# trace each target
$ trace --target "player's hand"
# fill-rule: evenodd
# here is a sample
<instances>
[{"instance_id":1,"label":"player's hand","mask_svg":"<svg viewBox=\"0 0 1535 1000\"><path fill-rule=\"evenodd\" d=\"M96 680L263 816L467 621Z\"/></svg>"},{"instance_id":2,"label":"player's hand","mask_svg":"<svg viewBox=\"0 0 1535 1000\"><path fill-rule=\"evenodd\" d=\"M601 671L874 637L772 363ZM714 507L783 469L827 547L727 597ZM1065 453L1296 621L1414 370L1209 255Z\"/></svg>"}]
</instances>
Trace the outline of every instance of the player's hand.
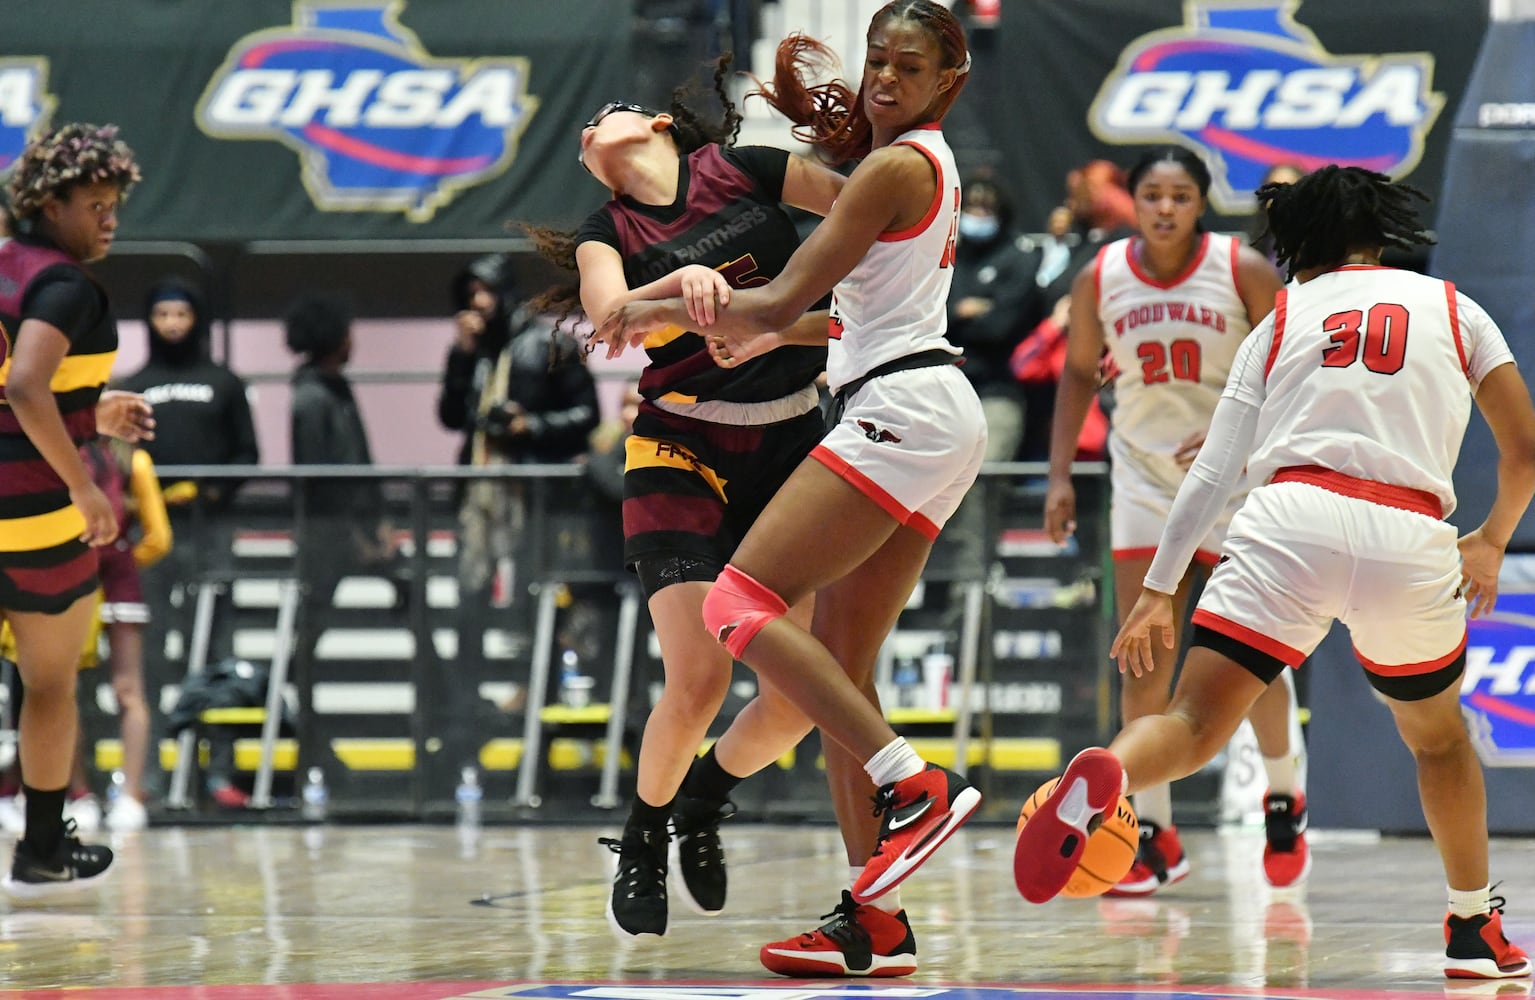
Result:
<instances>
[{"instance_id":1,"label":"player's hand","mask_svg":"<svg viewBox=\"0 0 1535 1000\"><path fill-rule=\"evenodd\" d=\"M1189 435L1179 442L1175 450L1174 458L1180 468L1186 471L1192 466L1206 438L1206 430L1199 430Z\"/></svg>"},{"instance_id":2,"label":"player's hand","mask_svg":"<svg viewBox=\"0 0 1535 1000\"><path fill-rule=\"evenodd\" d=\"M1483 536L1479 528L1458 539L1458 546L1462 560L1461 575L1461 592L1467 603L1469 618L1485 617L1491 613L1497 600L1499 575L1504 557L1504 548L1494 544Z\"/></svg>"},{"instance_id":3,"label":"player's hand","mask_svg":"<svg viewBox=\"0 0 1535 1000\"><path fill-rule=\"evenodd\" d=\"M118 526L115 512L102 490L90 481L80 487L69 490L71 502L86 520L86 530L80 535L80 540L94 547L105 546L114 541L118 533Z\"/></svg>"},{"instance_id":4,"label":"player's hand","mask_svg":"<svg viewBox=\"0 0 1535 1000\"><path fill-rule=\"evenodd\" d=\"M723 368L730 368L782 346L783 342L778 331L758 334L707 334L706 339L708 350L716 365Z\"/></svg>"},{"instance_id":5,"label":"player's hand","mask_svg":"<svg viewBox=\"0 0 1535 1000\"><path fill-rule=\"evenodd\" d=\"M1069 479L1057 480L1052 479L1048 485L1044 507L1045 529L1052 541L1059 545L1064 544L1075 532L1077 525L1074 487Z\"/></svg>"},{"instance_id":6,"label":"player's hand","mask_svg":"<svg viewBox=\"0 0 1535 1000\"><path fill-rule=\"evenodd\" d=\"M96 425L99 433L131 442L153 440L155 424L152 407L141 394L117 390L105 390L100 395L96 408Z\"/></svg>"},{"instance_id":7,"label":"player's hand","mask_svg":"<svg viewBox=\"0 0 1535 1000\"><path fill-rule=\"evenodd\" d=\"M1160 631L1162 644L1169 649L1174 649L1174 622L1172 596L1143 588L1142 592L1121 627L1111 646L1110 656L1118 660L1121 674L1128 671L1138 678L1154 669L1153 632Z\"/></svg>"},{"instance_id":8,"label":"player's hand","mask_svg":"<svg viewBox=\"0 0 1535 1000\"><path fill-rule=\"evenodd\" d=\"M678 271L681 277L681 295L686 307L689 318L697 327L705 327L713 324L717 309L723 309L729 305L732 290L725 278L720 272L702 265L688 265Z\"/></svg>"},{"instance_id":9,"label":"player's hand","mask_svg":"<svg viewBox=\"0 0 1535 1000\"><path fill-rule=\"evenodd\" d=\"M593 342L606 344L608 359L617 358L627 347L640 345L649 333L672 325L670 304L679 300L662 300L658 301L636 300L622 305L609 314L593 332L590 338Z\"/></svg>"}]
</instances>

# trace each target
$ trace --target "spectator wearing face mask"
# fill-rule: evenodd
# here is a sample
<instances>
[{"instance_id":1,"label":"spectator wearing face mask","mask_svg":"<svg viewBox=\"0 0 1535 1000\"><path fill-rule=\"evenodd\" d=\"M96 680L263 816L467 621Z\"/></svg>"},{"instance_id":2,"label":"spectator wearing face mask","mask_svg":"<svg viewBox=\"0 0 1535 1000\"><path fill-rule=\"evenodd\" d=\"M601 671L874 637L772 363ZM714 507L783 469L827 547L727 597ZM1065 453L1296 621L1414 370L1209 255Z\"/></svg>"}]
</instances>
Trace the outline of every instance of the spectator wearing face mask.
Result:
<instances>
[{"instance_id":1,"label":"spectator wearing face mask","mask_svg":"<svg viewBox=\"0 0 1535 1000\"><path fill-rule=\"evenodd\" d=\"M964 350L965 362L962 369L980 396L988 428L987 461L1012 461L1024 434L1024 409L1020 387L1011 374L1009 361L1012 351L1033 326L1041 309L1034 277L1039 264L1038 254L1021 243L1013 224L1014 213L1010 199L989 173L980 173L964 182L952 287L948 300L948 340Z\"/></svg>"}]
</instances>

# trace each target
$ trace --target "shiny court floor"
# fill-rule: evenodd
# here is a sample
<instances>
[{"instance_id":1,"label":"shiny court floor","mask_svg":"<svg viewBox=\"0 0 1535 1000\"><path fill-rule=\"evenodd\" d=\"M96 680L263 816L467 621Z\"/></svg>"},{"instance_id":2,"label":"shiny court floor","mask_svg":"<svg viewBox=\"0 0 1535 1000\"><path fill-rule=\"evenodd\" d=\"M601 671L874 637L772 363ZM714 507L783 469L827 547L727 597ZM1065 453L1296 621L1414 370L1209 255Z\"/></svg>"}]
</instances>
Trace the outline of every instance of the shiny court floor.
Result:
<instances>
[{"instance_id":1,"label":"shiny court floor","mask_svg":"<svg viewBox=\"0 0 1535 1000\"><path fill-rule=\"evenodd\" d=\"M614 857L596 843L598 827L491 827L468 833L444 826L384 826L161 828L115 838L119 859L111 882L94 895L63 904L0 911L0 995L77 1000L445 1000L449 998L588 997L605 1000L801 1000L849 994L836 983L809 985L773 977L757 964L760 944L814 926L836 901L846 869L832 829L739 824L726 827L731 876L729 908L717 919L697 918L678 904L667 936L657 945L619 946L602 916ZM1011 828L971 825L901 890L917 935L920 970L913 978L860 985L856 994L898 998L955 996L967 1000L1070 992L1076 999L1139 996L1260 997L1518 997L1529 995L1528 981L1458 987L1440 975L1443 882L1434 848L1428 840L1314 834L1315 867L1305 892L1281 894L1262 884L1260 831L1193 832L1185 839L1194 865L1192 877L1153 899L1062 901L1034 907L1017 896L1010 877ZM1498 840L1493 863L1509 902L1505 927L1526 948L1535 946L1535 840Z\"/></svg>"}]
</instances>

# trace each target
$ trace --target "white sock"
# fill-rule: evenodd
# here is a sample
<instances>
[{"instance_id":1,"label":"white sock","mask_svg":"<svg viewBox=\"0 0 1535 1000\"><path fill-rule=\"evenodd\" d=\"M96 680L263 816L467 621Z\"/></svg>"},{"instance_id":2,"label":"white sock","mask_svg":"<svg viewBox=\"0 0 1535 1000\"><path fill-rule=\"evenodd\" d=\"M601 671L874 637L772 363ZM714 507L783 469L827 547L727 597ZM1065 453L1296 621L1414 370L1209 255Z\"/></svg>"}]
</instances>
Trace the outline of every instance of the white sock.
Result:
<instances>
[{"instance_id":1,"label":"white sock","mask_svg":"<svg viewBox=\"0 0 1535 1000\"><path fill-rule=\"evenodd\" d=\"M910 746L904 738L898 737L880 750L864 764L864 768L876 787L880 787L912 777L922 772L926 765Z\"/></svg>"},{"instance_id":2,"label":"white sock","mask_svg":"<svg viewBox=\"0 0 1535 1000\"><path fill-rule=\"evenodd\" d=\"M867 904L892 915L900 912L903 908L901 904L899 886L872 900ZM849 886L855 883L864 870L864 866L849 866Z\"/></svg>"},{"instance_id":3,"label":"white sock","mask_svg":"<svg viewBox=\"0 0 1535 1000\"><path fill-rule=\"evenodd\" d=\"M1288 753L1280 757L1272 758L1266 756L1262 757L1264 769L1268 780L1268 793L1288 795L1293 797L1296 793L1298 759L1296 755Z\"/></svg>"},{"instance_id":4,"label":"white sock","mask_svg":"<svg viewBox=\"0 0 1535 1000\"><path fill-rule=\"evenodd\" d=\"M1143 823L1149 821L1164 829L1172 826L1172 813L1170 785L1164 783L1138 791L1133 797L1135 810L1139 819Z\"/></svg>"},{"instance_id":5,"label":"white sock","mask_svg":"<svg viewBox=\"0 0 1535 1000\"><path fill-rule=\"evenodd\" d=\"M1452 914L1458 917L1467 918L1490 913L1490 885L1474 890L1458 890L1447 886L1449 907Z\"/></svg>"}]
</instances>

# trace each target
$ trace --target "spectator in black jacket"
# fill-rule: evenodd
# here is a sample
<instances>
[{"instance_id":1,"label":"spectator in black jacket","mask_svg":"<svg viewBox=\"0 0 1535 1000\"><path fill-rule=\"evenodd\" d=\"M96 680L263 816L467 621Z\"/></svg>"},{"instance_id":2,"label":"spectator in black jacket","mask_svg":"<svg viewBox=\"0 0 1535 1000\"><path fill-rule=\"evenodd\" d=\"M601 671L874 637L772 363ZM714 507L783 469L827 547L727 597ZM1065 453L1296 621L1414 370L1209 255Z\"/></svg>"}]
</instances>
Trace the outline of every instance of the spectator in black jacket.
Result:
<instances>
[{"instance_id":1,"label":"spectator in black jacket","mask_svg":"<svg viewBox=\"0 0 1535 1000\"><path fill-rule=\"evenodd\" d=\"M156 436L141 443L159 469L169 466L256 465L260 457L245 383L229 368L211 359L208 309L198 288L174 278L165 278L151 287L144 302L149 357L141 368L119 381L118 387L145 395L159 418ZM215 587L216 599L207 656L209 663L232 656L233 612L229 583L233 572L233 521L227 509L237 480L166 480L163 488L173 535L179 540L165 559L144 571L142 584L152 613L145 634L145 671L151 705L158 687L181 679L192 637L194 599L198 586L207 583ZM177 657L168 656L166 640L173 630L180 638Z\"/></svg>"},{"instance_id":2,"label":"spectator in black jacket","mask_svg":"<svg viewBox=\"0 0 1535 1000\"><path fill-rule=\"evenodd\" d=\"M294 302L285 318L286 345L303 359L292 377L292 461L294 465L369 466L373 464L367 433L345 370L352 353L351 314L346 304L332 296L311 295ZM298 533L305 591L296 650L301 663L311 657L330 611L335 588L345 576L362 573L390 576L395 547L385 515L383 491L376 480L317 478L304 484L304 517Z\"/></svg>"},{"instance_id":3,"label":"spectator in black jacket","mask_svg":"<svg viewBox=\"0 0 1535 1000\"><path fill-rule=\"evenodd\" d=\"M1033 327L1040 311L1035 277L1040 257L1020 244L1014 225L1012 203L1006 194L990 176L977 174L962 183L963 196L952 286L948 301L948 339L965 350L963 369L980 396L988 425L987 461L1012 461L1024 434L1023 402L1020 387L1011 374L1010 359L1013 349Z\"/></svg>"},{"instance_id":4,"label":"spectator in black jacket","mask_svg":"<svg viewBox=\"0 0 1535 1000\"><path fill-rule=\"evenodd\" d=\"M452 288L457 334L446 362L438 407L439 420L448 428L465 431L459 462L477 467L572 462L586 451L587 437L599 421L595 384L576 339L517 302L505 256L491 255L473 260L455 280ZM459 648L464 655L477 656L488 608L512 606L515 593L514 566L526 518L525 493L518 480L472 480L463 492L459 516Z\"/></svg>"}]
</instances>

